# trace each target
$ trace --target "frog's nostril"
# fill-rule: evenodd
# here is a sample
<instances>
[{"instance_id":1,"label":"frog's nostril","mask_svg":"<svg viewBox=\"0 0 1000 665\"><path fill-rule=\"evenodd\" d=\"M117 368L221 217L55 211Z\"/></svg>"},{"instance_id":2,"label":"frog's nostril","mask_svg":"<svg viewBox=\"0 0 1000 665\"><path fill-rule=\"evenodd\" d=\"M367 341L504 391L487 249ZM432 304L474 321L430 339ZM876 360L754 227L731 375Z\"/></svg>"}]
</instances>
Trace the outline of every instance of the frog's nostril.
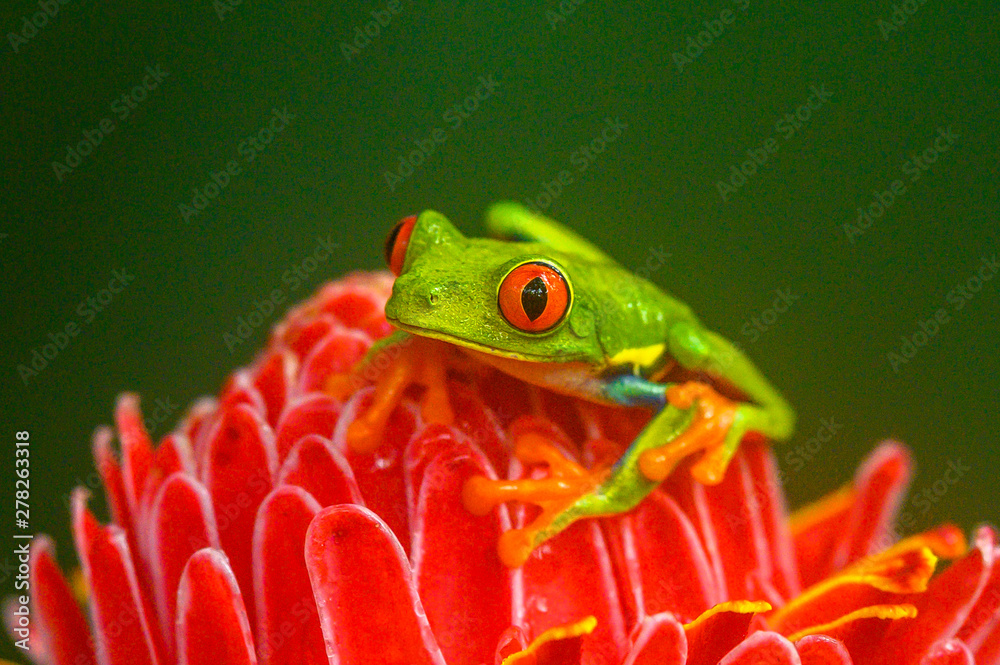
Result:
<instances>
[{"instance_id":1,"label":"frog's nostril","mask_svg":"<svg viewBox=\"0 0 1000 665\"><path fill-rule=\"evenodd\" d=\"M428 297L428 301L430 305L435 305L438 303L439 299L439 295L436 293L431 293Z\"/></svg>"}]
</instances>

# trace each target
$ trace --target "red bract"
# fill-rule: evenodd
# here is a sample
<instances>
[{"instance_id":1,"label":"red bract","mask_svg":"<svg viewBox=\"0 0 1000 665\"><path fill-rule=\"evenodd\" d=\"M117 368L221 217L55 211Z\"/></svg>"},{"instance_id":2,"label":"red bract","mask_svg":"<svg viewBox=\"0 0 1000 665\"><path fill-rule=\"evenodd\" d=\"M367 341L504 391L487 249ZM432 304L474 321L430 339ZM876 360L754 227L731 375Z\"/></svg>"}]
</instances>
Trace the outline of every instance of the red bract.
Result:
<instances>
[{"instance_id":1,"label":"red bract","mask_svg":"<svg viewBox=\"0 0 1000 665\"><path fill-rule=\"evenodd\" d=\"M381 312L392 283L386 275L354 275L324 287L313 299L289 314L253 367L235 372L216 402L201 402L155 448L143 429L137 398L123 395L115 413L121 457L111 453L111 430L98 429L93 446L114 521L102 526L87 508L87 493L77 490L72 503L74 538L90 597L85 614L55 564L52 544L36 539L31 555L32 655L47 665L423 664L474 665L485 663L630 665L845 664L949 665L1000 662L1000 567L993 567L998 548L993 530L981 527L968 554L961 533L949 526L897 541L892 519L912 473L907 450L891 441L878 446L846 488L788 519L774 457L764 442L748 437L720 486L696 484L684 465L631 514L578 523L539 548L521 569L504 568L495 553L499 534L529 518L522 506L477 517L462 508L462 486L469 477L531 474L509 455L512 432L540 429L588 464L625 446L649 416L640 412L597 407L540 390L484 368L451 378L449 393L456 425L424 424L415 387L390 418L379 448L363 455L343 443L348 425L371 403L370 380L345 384L345 374L389 328ZM932 580L938 557L962 557Z\"/></svg>"}]
</instances>

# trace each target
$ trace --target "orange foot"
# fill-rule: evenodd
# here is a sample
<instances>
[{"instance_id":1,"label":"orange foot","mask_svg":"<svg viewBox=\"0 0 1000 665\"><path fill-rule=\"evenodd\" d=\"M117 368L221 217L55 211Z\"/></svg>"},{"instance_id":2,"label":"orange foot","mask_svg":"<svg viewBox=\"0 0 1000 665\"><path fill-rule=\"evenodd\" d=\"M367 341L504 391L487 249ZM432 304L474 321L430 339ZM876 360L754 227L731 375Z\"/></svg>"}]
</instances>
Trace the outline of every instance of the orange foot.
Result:
<instances>
[{"instance_id":1,"label":"orange foot","mask_svg":"<svg viewBox=\"0 0 1000 665\"><path fill-rule=\"evenodd\" d=\"M360 453L371 452L381 444L383 431L390 415L402 398L404 392L411 384L418 384L425 388L421 403L421 413L424 421L452 425L454 417L447 393L446 384L449 350L444 343L419 337L411 337L398 344L378 350L376 354L386 354L390 357L395 356L376 381L372 401L367 411L350 424L346 437L347 445L354 451ZM370 366L377 366L377 358L367 357L361 363ZM341 381L332 381L329 386L331 391L336 391Z\"/></svg>"},{"instance_id":2,"label":"orange foot","mask_svg":"<svg viewBox=\"0 0 1000 665\"><path fill-rule=\"evenodd\" d=\"M505 532L498 543L498 554L505 565L512 568L522 565L536 546L560 528L553 522L582 497L590 493L602 483L607 474L607 468L588 470L568 458L545 437L537 433L528 433L517 437L514 454L525 465L547 464L550 477L539 479L493 480L480 476L470 477L463 489L463 502L467 510L477 515L484 515L502 502L519 501L539 506L543 511L526 527Z\"/></svg>"},{"instance_id":3,"label":"orange foot","mask_svg":"<svg viewBox=\"0 0 1000 665\"><path fill-rule=\"evenodd\" d=\"M639 458L639 468L642 474L653 481L660 481L666 478L683 458L700 450L706 451L690 472L700 482L707 485L714 485L721 482L729 462L739 443L740 436L729 436L733 426L739 416L739 404L722 396L707 384L692 381L670 387L666 394L668 402L679 409L689 409L697 400L697 413L688 428L667 445L645 451Z\"/></svg>"}]
</instances>

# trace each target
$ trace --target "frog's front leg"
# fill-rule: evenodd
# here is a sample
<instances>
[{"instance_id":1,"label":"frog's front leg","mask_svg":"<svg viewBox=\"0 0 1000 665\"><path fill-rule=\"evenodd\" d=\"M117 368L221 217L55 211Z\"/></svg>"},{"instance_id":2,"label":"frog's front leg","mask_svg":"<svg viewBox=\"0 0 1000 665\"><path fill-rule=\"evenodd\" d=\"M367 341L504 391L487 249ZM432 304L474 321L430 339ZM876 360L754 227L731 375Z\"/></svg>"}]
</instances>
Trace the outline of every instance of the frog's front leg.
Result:
<instances>
[{"instance_id":1,"label":"frog's front leg","mask_svg":"<svg viewBox=\"0 0 1000 665\"><path fill-rule=\"evenodd\" d=\"M421 413L425 422L435 422L450 425L454 419L446 388L448 357L453 350L445 343L398 331L374 344L364 358L353 368L349 376L334 377L328 384L328 392L335 394L342 392L343 384L352 385L355 381L374 378L375 382L372 401L367 410L349 425L346 437L347 445L356 452L370 452L380 444L387 420L409 386L415 384L423 386L425 390L421 403Z\"/></svg>"},{"instance_id":2,"label":"frog's front leg","mask_svg":"<svg viewBox=\"0 0 1000 665\"><path fill-rule=\"evenodd\" d=\"M708 383L693 381L669 387L666 392L668 402L681 410L696 406L697 413L690 427L675 440L664 446L644 452L639 461L640 471L650 479L656 481L666 478L680 460L696 450L705 450L705 455L691 468L692 475L703 484L718 484L723 479L725 471L743 436L749 431L756 431L772 439L783 440L790 436L794 427L794 412L777 391L763 377L754 365L738 348L721 336L691 323L676 324L671 331L668 347L673 357L686 368L700 370L730 383L749 397L754 403L733 401L719 394Z\"/></svg>"}]
</instances>

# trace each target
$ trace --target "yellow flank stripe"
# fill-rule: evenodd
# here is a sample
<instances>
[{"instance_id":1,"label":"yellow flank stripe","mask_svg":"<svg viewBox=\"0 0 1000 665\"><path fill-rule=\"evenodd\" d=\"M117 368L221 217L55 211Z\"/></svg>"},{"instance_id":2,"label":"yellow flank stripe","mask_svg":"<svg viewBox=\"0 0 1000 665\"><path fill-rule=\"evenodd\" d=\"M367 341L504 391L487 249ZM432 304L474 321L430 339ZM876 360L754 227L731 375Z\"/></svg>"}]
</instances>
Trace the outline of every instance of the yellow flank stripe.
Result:
<instances>
[{"instance_id":1,"label":"yellow flank stripe","mask_svg":"<svg viewBox=\"0 0 1000 665\"><path fill-rule=\"evenodd\" d=\"M620 365L631 364L642 368L653 366L663 355L665 348L665 343L660 343L644 347L624 349L611 358L612 362L616 365Z\"/></svg>"}]
</instances>

